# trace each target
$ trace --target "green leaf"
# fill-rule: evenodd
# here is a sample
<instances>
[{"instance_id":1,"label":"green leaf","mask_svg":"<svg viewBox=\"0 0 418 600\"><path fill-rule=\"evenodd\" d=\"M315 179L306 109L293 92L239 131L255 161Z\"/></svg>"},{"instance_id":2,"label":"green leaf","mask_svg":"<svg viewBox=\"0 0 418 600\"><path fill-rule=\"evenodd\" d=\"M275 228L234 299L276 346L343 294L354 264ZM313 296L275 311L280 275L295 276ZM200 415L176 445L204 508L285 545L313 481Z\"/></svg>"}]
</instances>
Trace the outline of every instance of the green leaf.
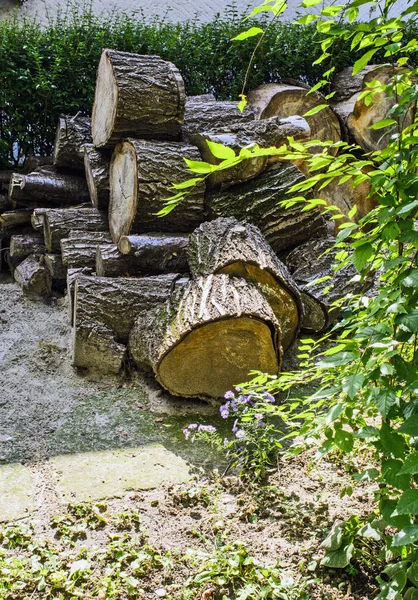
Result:
<instances>
[{"instance_id":1,"label":"green leaf","mask_svg":"<svg viewBox=\"0 0 418 600\"><path fill-rule=\"evenodd\" d=\"M362 388L364 382L365 376L360 373L350 375L342 379L342 386L343 392L347 393L350 399L353 399L356 395L358 391Z\"/></svg>"},{"instance_id":2,"label":"green leaf","mask_svg":"<svg viewBox=\"0 0 418 600\"><path fill-rule=\"evenodd\" d=\"M263 33L263 29L262 29L258 27L252 27L247 30L243 32L242 32L233 38L231 39L234 41L241 41L255 36Z\"/></svg>"},{"instance_id":3,"label":"green leaf","mask_svg":"<svg viewBox=\"0 0 418 600\"><path fill-rule=\"evenodd\" d=\"M399 434L386 423L383 423L380 432L380 439L385 450L389 454L396 458L403 458L405 450L405 441L402 435Z\"/></svg>"},{"instance_id":4,"label":"green leaf","mask_svg":"<svg viewBox=\"0 0 418 600\"><path fill-rule=\"evenodd\" d=\"M328 105L326 104L321 104L317 106L308 111L309 112L304 113L303 117L305 118L311 116L312 116L323 110L323 109L328 107Z\"/></svg>"},{"instance_id":5,"label":"green leaf","mask_svg":"<svg viewBox=\"0 0 418 600\"><path fill-rule=\"evenodd\" d=\"M397 504L395 513L398 515L414 515L418 513L418 489L407 489L402 495Z\"/></svg>"},{"instance_id":6,"label":"green leaf","mask_svg":"<svg viewBox=\"0 0 418 600\"><path fill-rule=\"evenodd\" d=\"M413 584L414 586L418 587L418 562L414 561L411 565L407 571L406 570L407 577ZM417 596L418 594L418 590L414 590L417 592Z\"/></svg>"},{"instance_id":7,"label":"green leaf","mask_svg":"<svg viewBox=\"0 0 418 600\"><path fill-rule=\"evenodd\" d=\"M172 186L175 189L186 189L194 186L203 180L202 178L193 178L181 183L173 183Z\"/></svg>"},{"instance_id":8,"label":"green leaf","mask_svg":"<svg viewBox=\"0 0 418 600\"><path fill-rule=\"evenodd\" d=\"M352 452L354 442L352 433L339 428L335 433L334 439L334 443L336 444L338 448L345 452Z\"/></svg>"},{"instance_id":9,"label":"green leaf","mask_svg":"<svg viewBox=\"0 0 418 600\"><path fill-rule=\"evenodd\" d=\"M414 451L406 458L400 471L399 472L400 476L402 474L417 474L418 472L418 452Z\"/></svg>"},{"instance_id":10,"label":"green leaf","mask_svg":"<svg viewBox=\"0 0 418 600\"><path fill-rule=\"evenodd\" d=\"M353 433L354 437L361 439L376 438L380 437L380 433L379 431L376 427L370 426L366 426Z\"/></svg>"},{"instance_id":11,"label":"green leaf","mask_svg":"<svg viewBox=\"0 0 418 600\"><path fill-rule=\"evenodd\" d=\"M344 523L334 523L328 535L323 541L320 546L327 551L333 551L337 550L340 546L343 538L344 530Z\"/></svg>"},{"instance_id":12,"label":"green leaf","mask_svg":"<svg viewBox=\"0 0 418 600\"><path fill-rule=\"evenodd\" d=\"M374 254L373 246L367 242L356 248L351 258L351 260L358 272L361 272L366 265L369 259Z\"/></svg>"},{"instance_id":13,"label":"green leaf","mask_svg":"<svg viewBox=\"0 0 418 600\"><path fill-rule=\"evenodd\" d=\"M340 352L332 356L327 356L320 361L319 366L324 367L328 367L341 366L353 362L357 357L356 353L350 352Z\"/></svg>"},{"instance_id":14,"label":"green leaf","mask_svg":"<svg viewBox=\"0 0 418 600\"><path fill-rule=\"evenodd\" d=\"M353 475L353 479L359 482L368 482L376 480L379 476L380 475L378 470L374 468L370 468L368 469L367 469L361 473L355 474Z\"/></svg>"},{"instance_id":15,"label":"green leaf","mask_svg":"<svg viewBox=\"0 0 418 600\"><path fill-rule=\"evenodd\" d=\"M344 568L348 566L354 553L354 546L351 542L335 551L328 552L321 561L320 564L327 567L332 568Z\"/></svg>"},{"instance_id":16,"label":"green leaf","mask_svg":"<svg viewBox=\"0 0 418 600\"><path fill-rule=\"evenodd\" d=\"M374 527L373 527L371 523L366 523L358 532L358 534L365 538L372 539L376 541L378 541L382 538L380 531Z\"/></svg>"},{"instance_id":17,"label":"green leaf","mask_svg":"<svg viewBox=\"0 0 418 600\"><path fill-rule=\"evenodd\" d=\"M418 269L413 269L402 281L402 282L405 287L413 287L418 288Z\"/></svg>"},{"instance_id":18,"label":"green leaf","mask_svg":"<svg viewBox=\"0 0 418 600\"><path fill-rule=\"evenodd\" d=\"M382 475L385 482L390 485L397 489L402 490L406 489L410 484L410 476L406 474L403 475L399 472L403 464L401 460L391 459L387 459L382 461Z\"/></svg>"},{"instance_id":19,"label":"green leaf","mask_svg":"<svg viewBox=\"0 0 418 600\"><path fill-rule=\"evenodd\" d=\"M396 125L398 121L391 119L385 119L377 122L370 126L369 125L369 129L378 130L382 129L391 125Z\"/></svg>"},{"instance_id":20,"label":"green leaf","mask_svg":"<svg viewBox=\"0 0 418 600\"><path fill-rule=\"evenodd\" d=\"M418 436L418 415L413 415L407 419L406 420L399 428L397 431L411 436Z\"/></svg>"},{"instance_id":21,"label":"green leaf","mask_svg":"<svg viewBox=\"0 0 418 600\"><path fill-rule=\"evenodd\" d=\"M304 8L309 8L317 5L321 3L323 1L321 0L303 0L302 5L300 5Z\"/></svg>"},{"instance_id":22,"label":"green leaf","mask_svg":"<svg viewBox=\"0 0 418 600\"><path fill-rule=\"evenodd\" d=\"M408 545L413 543L418 540L418 525L414 525L407 527L395 534L391 545L395 547Z\"/></svg>"},{"instance_id":23,"label":"green leaf","mask_svg":"<svg viewBox=\"0 0 418 600\"><path fill-rule=\"evenodd\" d=\"M373 399L381 415L385 418L387 417L391 408L397 401L397 395L393 390L381 388L372 388L371 393Z\"/></svg>"},{"instance_id":24,"label":"green leaf","mask_svg":"<svg viewBox=\"0 0 418 600\"><path fill-rule=\"evenodd\" d=\"M402 596L400 592L404 589L407 580L406 575L403 571L397 571L394 575L391 581L388 583L384 581L378 576L377 579L380 584L381 591L377 597L376 595L376 600L402 600Z\"/></svg>"},{"instance_id":25,"label":"green leaf","mask_svg":"<svg viewBox=\"0 0 418 600\"><path fill-rule=\"evenodd\" d=\"M243 94L240 94L240 101L238 104L238 110L242 113L244 110L247 104L247 96Z\"/></svg>"},{"instance_id":26,"label":"green leaf","mask_svg":"<svg viewBox=\"0 0 418 600\"><path fill-rule=\"evenodd\" d=\"M208 174L216 170L217 170L217 166L201 161L194 161L184 158L186 159L184 159L190 171L200 174Z\"/></svg>"},{"instance_id":27,"label":"green leaf","mask_svg":"<svg viewBox=\"0 0 418 600\"><path fill-rule=\"evenodd\" d=\"M405 314L399 315L396 319L396 323L403 326L409 331L413 333L418 333L418 309L411 309Z\"/></svg>"},{"instance_id":28,"label":"green leaf","mask_svg":"<svg viewBox=\"0 0 418 600\"><path fill-rule=\"evenodd\" d=\"M344 411L346 407L342 404L335 404L329 411L326 417L326 423L329 424L336 420Z\"/></svg>"},{"instance_id":29,"label":"green leaf","mask_svg":"<svg viewBox=\"0 0 418 600\"><path fill-rule=\"evenodd\" d=\"M233 149L223 145L223 144L218 143L207 140L206 142L213 156L219 159L224 160L228 160L235 159L236 155Z\"/></svg>"},{"instance_id":30,"label":"green leaf","mask_svg":"<svg viewBox=\"0 0 418 600\"><path fill-rule=\"evenodd\" d=\"M418 589L414 588L409 588L405 593L403 596L403 600L418 600ZM418 585L418 584L414 584L414 585ZM408 576L408 571L407 574Z\"/></svg>"},{"instance_id":31,"label":"green leaf","mask_svg":"<svg viewBox=\"0 0 418 600\"><path fill-rule=\"evenodd\" d=\"M352 75L355 75L359 73L369 62L375 53L377 52L378 48L374 48L376 49L371 50L365 54L358 60L355 63L353 69Z\"/></svg>"}]
</instances>

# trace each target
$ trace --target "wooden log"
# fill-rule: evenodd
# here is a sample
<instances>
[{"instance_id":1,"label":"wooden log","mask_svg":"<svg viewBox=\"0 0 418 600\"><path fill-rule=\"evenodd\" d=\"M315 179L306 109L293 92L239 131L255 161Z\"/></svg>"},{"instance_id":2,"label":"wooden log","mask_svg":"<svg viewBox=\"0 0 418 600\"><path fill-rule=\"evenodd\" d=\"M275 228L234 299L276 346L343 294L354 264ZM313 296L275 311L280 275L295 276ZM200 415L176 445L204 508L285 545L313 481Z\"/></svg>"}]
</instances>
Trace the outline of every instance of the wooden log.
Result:
<instances>
[{"instance_id":1,"label":"wooden log","mask_svg":"<svg viewBox=\"0 0 418 600\"><path fill-rule=\"evenodd\" d=\"M254 111L257 119L265 119L274 116L285 118L295 115L303 115L314 108L327 102L320 92L309 93L304 87L286 84L266 83L248 93L248 104ZM316 140L337 142L341 140L341 130L338 118L329 106L319 112L306 118L311 130L311 139ZM310 149L312 151L323 151L320 147Z\"/></svg>"},{"instance_id":2,"label":"wooden log","mask_svg":"<svg viewBox=\"0 0 418 600\"><path fill-rule=\"evenodd\" d=\"M67 237L71 230L81 230L91 232L95 231L102 232L106 232L108 228L108 223L106 215L95 208L72 208L70 209L47 209L43 211L43 215L44 223L43 228L45 245L48 252L61 252L60 241Z\"/></svg>"},{"instance_id":3,"label":"wooden log","mask_svg":"<svg viewBox=\"0 0 418 600\"><path fill-rule=\"evenodd\" d=\"M129 139L115 147L110 166L110 187L109 228L113 241L117 244L122 235L154 231L171 232L190 232L204 220L204 185L199 185L170 213L162 218L155 215L163 207L165 200L173 195L172 183L180 183L190 179L191 175L187 168L184 158L192 160L200 160L200 155L196 147L181 143L135 140Z\"/></svg>"},{"instance_id":4,"label":"wooden log","mask_svg":"<svg viewBox=\"0 0 418 600\"><path fill-rule=\"evenodd\" d=\"M296 284L285 266L276 256L263 237L259 229L253 225L241 223L233 218L220 218L213 221L204 223L191 234L188 249L188 260L193 277L206 276L213 274L227 274L233 277L240 277L256 285L267 300L281 328L283 350L287 349L297 337L303 312L301 298Z\"/></svg>"},{"instance_id":5,"label":"wooden log","mask_svg":"<svg viewBox=\"0 0 418 600\"><path fill-rule=\"evenodd\" d=\"M334 238L327 238L320 240L312 240L292 250L287 256L284 261L303 294L305 308L302 328L308 331L321 332L339 317L340 310L332 306L334 301L366 291L371 287L373 281L364 282L357 280L357 272L353 266L349 265L337 271L332 270L337 263L335 256L339 250L334 248Z\"/></svg>"},{"instance_id":6,"label":"wooden log","mask_svg":"<svg viewBox=\"0 0 418 600\"><path fill-rule=\"evenodd\" d=\"M53 156L53 164L58 167L80 170L84 170L84 156L83 145L92 142L91 129L91 119L78 113L72 116L64 115L59 118L55 140Z\"/></svg>"},{"instance_id":7,"label":"wooden log","mask_svg":"<svg viewBox=\"0 0 418 600\"><path fill-rule=\"evenodd\" d=\"M30 255L18 265L14 271L14 276L15 280L22 288L23 293L28 296L34 298L41 297L45 297L49 295L51 291L51 279L49 273L46 268L44 263L43 256L38 256Z\"/></svg>"},{"instance_id":8,"label":"wooden log","mask_svg":"<svg viewBox=\"0 0 418 600\"><path fill-rule=\"evenodd\" d=\"M0 214L0 225L3 230L11 229L17 226L23 225L31 223L32 209L16 209L18 210L7 211Z\"/></svg>"},{"instance_id":9,"label":"wooden log","mask_svg":"<svg viewBox=\"0 0 418 600\"><path fill-rule=\"evenodd\" d=\"M77 231L71 230L66 238L60 240L61 253L64 266L70 269L84 268L95 269L96 259L96 250L99 245L112 245L111 235L106 232L95 232Z\"/></svg>"},{"instance_id":10,"label":"wooden log","mask_svg":"<svg viewBox=\"0 0 418 600\"><path fill-rule=\"evenodd\" d=\"M233 101L208 102L207 100L201 101L196 100L192 102L187 102L184 118L184 122L182 128L182 140L190 144L193 135L203 131L216 131L226 126L230 131L234 131L234 127L239 127L244 123L253 121L255 117L254 112L251 108L246 107L243 112L239 112L237 102Z\"/></svg>"},{"instance_id":11,"label":"wooden log","mask_svg":"<svg viewBox=\"0 0 418 600\"><path fill-rule=\"evenodd\" d=\"M149 233L149 234L122 236L119 242L118 247L119 251L124 255L132 256L141 265L142 271L150 274L167 273L171 272L182 273L187 273L189 269L187 258L187 247L189 236L185 234L169 234Z\"/></svg>"},{"instance_id":12,"label":"wooden log","mask_svg":"<svg viewBox=\"0 0 418 600\"><path fill-rule=\"evenodd\" d=\"M43 239L43 236L33 231L31 234L23 235L13 235L10 240L10 257L11 261L14 265L14 267L30 255L37 255L44 254L46 250Z\"/></svg>"},{"instance_id":13,"label":"wooden log","mask_svg":"<svg viewBox=\"0 0 418 600\"><path fill-rule=\"evenodd\" d=\"M109 179L110 156L108 151L96 149L92 144L84 144L84 164L87 183L92 204L99 209L108 209L110 196Z\"/></svg>"},{"instance_id":14,"label":"wooden log","mask_svg":"<svg viewBox=\"0 0 418 600\"><path fill-rule=\"evenodd\" d=\"M67 277L67 270L63 264L62 259L60 254L45 254L44 259L44 263L46 268L49 273L51 279L52 285L55 289L62 291L65 290L67 283L66 279Z\"/></svg>"},{"instance_id":15,"label":"wooden log","mask_svg":"<svg viewBox=\"0 0 418 600\"><path fill-rule=\"evenodd\" d=\"M157 56L146 56L106 49L102 53L98 69L92 119L92 133L94 145L98 147L111 147L128 136L146 139L163 139L174 140L179 139L184 114L185 100L184 82L177 68L171 63L163 60Z\"/></svg>"},{"instance_id":16,"label":"wooden log","mask_svg":"<svg viewBox=\"0 0 418 600\"><path fill-rule=\"evenodd\" d=\"M0 186L9 188L8 187L11 178L13 174L13 170L0 170Z\"/></svg>"},{"instance_id":17,"label":"wooden log","mask_svg":"<svg viewBox=\"0 0 418 600\"><path fill-rule=\"evenodd\" d=\"M41 170L41 171L25 174L14 173L10 181L9 190L9 197L11 201L30 200L35 203L41 203L54 206L65 206L84 203L83 202L89 201L89 194L85 178L77 174L70 174L58 173L52 170Z\"/></svg>"},{"instance_id":18,"label":"wooden log","mask_svg":"<svg viewBox=\"0 0 418 600\"><path fill-rule=\"evenodd\" d=\"M10 200L7 194L0 194L0 213L10 210L12 207Z\"/></svg>"},{"instance_id":19,"label":"wooden log","mask_svg":"<svg viewBox=\"0 0 418 600\"><path fill-rule=\"evenodd\" d=\"M213 94L209 93L208 94L204 94L191 96L187 96L186 99L186 107L190 106L190 105L198 103L202 103L215 102L216 100L215 96Z\"/></svg>"},{"instance_id":20,"label":"wooden log","mask_svg":"<svg viewBox=\"0 0 418 600\"><path fill-rule=\"evenodd\" d=\"M42 231L43 235L44 219L45 211L49 209L43 208L37 208L33 210L31 218L31 224L33 228L37 231Z\"/></svg>"},{"instance_id":21,"label":"wooden log","mask_svg":"<svg viewBox=\"0 0 418 600\"><path fill-rule=\"evenodd\" d=\"M75 283L78 276L93 276L93 269L86 267L79 267L77 268L69 268L67 271L67 299L68 317L70 325L73 326L74 310L74 301Z\"/></svg>"},{"instance_id":22,"label":"wooden log","mask_svg":"<svg viewBox=\"0 0 418 600\"><path fill-rule=\"evenodd\" d=\"M332 108L339 118L345 131L347 141L354 142L367 152L372 151L382 150L390 143L391 126L379 130L369 129L372 125L386 118L389 111L397 101L395 95L390 96L386 93L373 94L373 103L366 105L366 99L360 99L359 94L372 81L378 81L383 85L389 85L395 75L399 75L404 71L400 68L386 65L373 65L367 67L355 76L351 77L352 67L348 67L335 77L333 84L333 88L336 93L336 97L332 104ZM401 129L411 125L413 118L412 109L396 119ZM352 92L351 96L346 95Z\"/></svg>"},{"instance_id":23,"label":"wooden log","mask_svg":"<svg viewBox=\"0 0 418 600\"><path fill-rule=\"evenodd\" d=\"M254 121L243 123L232 133L225 128L211 132L198 133L191 136L192 141L199 149L203 160L211 164L219 165L221 160L212 154L208 142L221 144L230 148L237 154L244 148L255 145L264 148L279 147L288 142L288 136L300 141L309 139L311 131L305 119L296 116L285 119L274 117L260 121ZM213 173L206 179L207 188L223 188L255 178L269 165L281 160L279 156L262 156L246 160L234 167Z\"/></svg>"},{"instance_id":24,"label":"wooden log","mask_svg":"<svg viewBox=\"0 0 418 600\"><path fill-rule=\"evenodd\" d=\"M139 312L143 310L148 311L159 303L165 302L172 292L179 275L170 274L153 277L133 278L103 278L78 276L75 281L74 306L73 353L73 365L97 371L115 374L120 371L126 350L129 333Z\"/></svg>"},{"instance_id":25,"label":"wooden log","mask_svg":"<svg viewBox=\"0 0 418 600\"><path fill-rule=\"evenodd\" d=\"M220 398L238 382L247 381L250 370L259 370L273 375L278 373L281 360L280 327L268 303L257 287L245 280L224 275L210 276L192 281L182 290L172 296L171 301L151 311L141 313L130 334L129 350L137 366L150 366L160 384L172 394L187 397Z\"/></svg>"},{"instance_id":26,"label":"wooden log","mask_svg":"<svg viewBox=\"0 0 418 600\"><path fill-rule=\"evenodd\" d=\"M327 235L327 229L326 222L319 210L303 212L301 206L297 205L290 209L283 208L277 203L290 197L286 194L293 185L303 180L304 176L296 166L279 164L266 171L257 178L228 190L208 194L205 200L210 218L227 217L234 217L241 221L251 223L257 226L275 252L294 247L310 239Z\"/></svg>"},{"instance_id":27,"label":"wooden log","mask_svg":"<svg viewBox=\"0 0 418 600\"><path fill-rule=\"evenodd\" d=\"M26 156L23 167L23 173L26 174L41 170L48 170L52 169L53 161L52 157L46 156L28 155L30 156Z\"/></svg>"}]
</instances>

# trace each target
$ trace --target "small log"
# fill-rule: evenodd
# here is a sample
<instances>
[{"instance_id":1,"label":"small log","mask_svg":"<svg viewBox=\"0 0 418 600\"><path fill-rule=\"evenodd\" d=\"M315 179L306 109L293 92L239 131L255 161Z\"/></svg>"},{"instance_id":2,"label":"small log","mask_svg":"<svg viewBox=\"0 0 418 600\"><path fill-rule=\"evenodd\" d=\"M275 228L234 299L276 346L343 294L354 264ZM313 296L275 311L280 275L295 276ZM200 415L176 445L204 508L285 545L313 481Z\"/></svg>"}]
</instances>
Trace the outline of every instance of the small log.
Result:
<instances>
[{"instance_id":1,"label":"small log","mask_svg":"<svg viewBox=\"0 0 418 600\"><path fill-rule=\"evenodd\" d=\"M295 115L303 115L312 109L327 102L320 92L309 93L304 87L286 84L266 83L248 93L248 104L254 111L257 119L265 119L274 116L285 118ZM330 141L337 142L341 140L341 129L338 119L330 107L326 107L316 114L305 118L311 128L311 140ZM323 151L319 146L317 151ZM315 147L310 150L315 152Z\"/></svg>"},{"instance_id":2,"label":"small log","mask_svg":"<svg viewBox=\"0 0 418 600\"><path fill-rule=\"evenodd\" d=\"M53 163L55 166L78 170L84 170L84 156L83 145L92 142L91 129L91 119L78 113L73 116L61 116L58 123L55 140L53 158Z\"/></svg>"},{"instance_id":3,"label":"small log","mask_svg":"<svg viewBox=\"0 0 418 600\"><path fill-rule=\"evenodd\" d=\"M97 149L91 144L84 144L84 163L86 178L92 204L99 209L108 209L110 196L109 179L110 155L106 151Z\"/></svg>"},{"instance_id":4,"label":"small log","mask_svg":"<svg viewBox=\"0 0 418 600\"><path fill-rule=\"evenodd\" d=\"M253 121L255 117L253 109L246 107L242 113L238 108L237 102L233 101L212 102L195 100L187 103L184 117L184 122L182 128L182 140L190 144L193 135L204 131L216 131L225 127L230 131L234 131L234 127L239 127L244 123Z\"/></svg>"},{"instance_id":5,"label":"small log","mask_svg":"<svg viewBox=\"0 0 418 600\"><path fill-rule=\"evenodd\" d=\"M48 252L61 252L60 241L67 237L71 230L81 230L91 232L96 231L103 232L108 230L108 223L106 215L95 208L70 208L68 209L46 209L43 213L44 224L43 228L45 245Z\"/></svg>"},{"instance_id":6,"label":"small log","mask_svg":"<svg viewBox=\"0 0 418 600\"><path fill-rule=\"evenodd\" d=\"M118 249L117 245L113 244L111 244L104 246L98 246L96 249L96 261L95 265L97 277L113 277L136 276L142 275L141 262L128 255L123 255Z\"/></svg>"},{"instance_id":7,"label":"small log","mask_svg":"<svg viewBox=\"0 0 418 600\"><path fill-rule=\"evenodd\" d=\"M163 60L157 56L146 56L106 49L102 53L98 69L92 119L92 133L94 145L98 147L111 147L128 136L146 139L163 139L174 140L179 139L184 114L185 100L184 82L177 68L171 63Z\"/></svg>"},{"instance_id":8,"label":"small log","mask_svg":"<svg viewBox=\"0 0 418 600\"><path fill-rule=\"evenodd\" d=\"M208 142L222 144L232 149L237 155L244 148L255 145L264 148L279 147L287 143L289 136L299 140L307 140L310 136L310 129L305 119L296 116L285 119L274 117L260 121L254 121L243 123L232 133L225 128L212 132L203 132L190 136L193 142L199 149L203 160L211 164L217 165L222 161L212 154ZM252 179L260 174L270 164L280 161L280 156L262 156L245 160L238 165L229 169L219 171L212 174L206 180L208 188L223 188Z\"/></svg>"},{"instance_id":9,"label":"small log","mask_svg":"<svg viewBox=\"0 0 418 600\"><path fill-rule=\"evenodd\" d=\"M220 218L213 221L204 223L191 234L188 249L188 260L193 277L206 276L213 274L227 274L233 277L241 277L256 285L267 300L281 328L283 350L287 349L297 337L302 317L302 303L297 286L287 269L270 248L258 228L250 224L243 224L233 218Z\"/></svg>"},{"instance_id":10,"label":"small log","mask_svg":"<svg viewBox=\"0 0 418 600\"><path fill-rule=\"evenodd\" d=\"M336 98L333 102L332 107L342 123L346 133L346 140L356 142L364 151L371 152L384 149L390 141L391 126L377 130L369 129L372 125L386 118L389 111L397 101L395 96L390 96L386 93L374 94L372 104L366 105L365 99L359 99L360 92L366 88L367 84L375 80L380 81L382 85L388 85L395 76L403 72L402 68L394 67L390 65L374 65L367 67L355 76L351 76L352 67L348 67L335 77L333 84L333 88L336 93ZM397 119L402 129L410 125L413 120L412 109ZM350 97L346 95L353 92Z\"/></svg>"},{"instance_id":11,"label":"small log","mask_svg":"<svg viewBox=\"0 0 418 600\"><path fill-rule=\"evenodd\" d=\"M116 244L123 235L153 231L176 232L190 232L204 220L204 185L199 185L171 212L162 218L155 215L163 207L165 200L175 194L171 183L179 183L190 179L191 175L187 168L184 158L196 161L201 159L196 147L181 143L135 140L130 139L116 146L110 165L110 188L109 227L113 240Z\"/></svg>"},{"instance_id":12,"label":"small log","mask_svg":"<svg viewBox=\"0 0 418 600\"><path fill-rule=\"evenodd\" d=\"M60 239L61 252L63 263L68 269L87 268L94 270L96 262L96 250L99 245L112 245L111 235L106 232L94 232L78 231L71 230L66 238Z\"/></svg>"},{"instance_id":13,"label":"small log","mask_svg":"<svg viewBox=\"0 0 418 600\"><path fill-rule=\"evenodd\" d=\"M241 221L251 223L257 226L275 252L294 247L312 238L327 236L326 222L319 210L303 212L299 204L288 210L279 206L279 202L289 198L287 193L293 185L304 180L304 176L295 165L279 164L266 171L257 178L228 190L208 194L206 198L206 204L211 218L226 217L234 217Z\"/></svg>"},{"instance_id":14,"label":"small log","mask_svg":"<svg viewBox=\"0 0 418 600\"><path fill-rule=\"evenodd\" d=\"M31 224L33 228L37 231L42 231L43 234L44 220L44 216L47 209L45 208L37 208L33 210L31 218Z\"/></svg>"},{"instance_id":15,"label":"small log","mask_svg":"<svg viewBox=\"0 0 418 600\"><path fill-rule=\"evenodd\" d=\"M74 310L74 299L75 283L78 276L93 276L93 269L86 267L80 267L78 268L69 268L67 271L67 291L68 313L69 322L71 326L73 326Z\"/></svg>"},{"instance_id":16,"label":"small log","mask_svg":"<svg viewBox=\"0 0 418 600\"><path fill-rule=\"evenodd\" d=\"M189 236L185 234L169 234L149 233L149 234L122 236L117 247L123 255L128 255L134 257L137 262L142 265L142 271L150 274L167 273L171 272L182 273L187 273L189 270L187 259L187 247Z\"/></svg>"},{"instance_id":17,"label":"small log","mask_svg":"<svg viewBox=\"0 0 418 600\"><path fill-rule=\"evenodd\" d=\"M35 171L44 170L51 170L53 163L53 159L49 156L42 156L30 155L25 158L23 169L23 173L27 174Z\"/></svg>"},{"instance_id":18,"label":"small log","mask_svg":"<svg viewBox=\"0 0 418 600\"><path fill-rule=\"evenodd\" d=\"M74 306L73 355L73 365L107 373L115 374L120 371L125 354L129 333L139 312L143 310L147 311L169 298L179 276L171 274L154 277L135 278L104 278L77 276L75 282Z\"/></svg>"},{"instance_id":19,"label":"small log","mask_svg":"<svg viewBox=\"0 0 418 600\"><path fill-rule=\"evenodd\" d=\"M28 296L34 298L41 297L45 297L49 295L51 291L51 279L49 273L46 268L44 263L43 256L36 256L30 255L18 265L14 271L14 276L15 280L22 288L23 293Z\"/></svg>"},{"instance_id":20,"label":"small log","mask_svg":"<svg viewBox=\"0 0 418 600\"><path fill-rule=\"evenodd\" d=\"M0 186L2 187L6 187L8 188L10 181L11 178L13 174L13 171L9 170L0 170Z\"/></svg>"},{"instance_id":21,"label":"small log","mask_svg":"<svg viewBox=\"0 0 418 600\"><path fill-rule=\"evenodd\" d=\"M10 210L12 207L10 200L7 194L0 194L0 213Z\"/></svg>"},{"instance_id":22,"label":"small log","mask_svg":"<svg viewBox=\"0 0 418 600\"><path fill-rule=\"evenodd\" d=\"M304 315L302 326L305 330L318 332L322 331L338 318L340 311L331 304L336 300L366 291L373 284L372 280L365 282L354 280L358 274L353 266L349 265L335 272L332 267L337 263L335 256L339 250L333 247L335 241L332 237L320 240L312 240L296 248L289 253L284 261L303 294L304 304Z\"/></svg>"},{"instance_id":23,"label":"small log","mask_svg":"<svg viewBox=\"0 0 418 600\"><path fill-rule=\"evenodd\" d=\"M33 231L30 235L13 235L10 240L10 258L15 267L26 258L30 255L37 255L44 254L46 250L43 239L43 236Z\"/></svg>"},{"instance_id":24,"label":"small log","mask_svg":"<svg viewBox=\"0 0 418 600\"><path fill-rule=\"evenodd\" d=\"M152 368L159 383L172 394L177 396L209 398L220 398L237 383L248 380L249 371L258 370L275 375L279 370L281 359L280 328L271 308L257 287L243 279L231 278L226 275L211 275L191 282L183 289L172 296L171 301L151 311L141 312L130 334L129 350L137 366L148 366Z\"/></svg>"},{"instance_id":25,"label":"small log","mask_svg":"<svg viewBox=\"0 0 418 600\"><path fill-rule=\"evenodd\" d=\"M9 211L3 212L0 216L0 225L3 230L11 229L21 225L31 223L32 210L28 208L29 209L20 209Z\"/></svg>"},{"instance_id":26,"label":"small log","mask_svg":"<svg viewBox=\"0 0 418 600\"><path fill-rule=\"evenodd\" d=\"M34 204L41 203L49 205L66 206L89 201L89 194L85 178L77 174L68 174L58 173L52 170L41 170L41 171L25 174L14 173L10 181L9 190L9 197L11 201L31 200Z\"/></svg>"},{"instance_id":27,"label":"small log","mask_svg":"<svg viewBox=\"0 0 418 600\"><path fill-rule=\"evenodd\" d=\"M44 259L44 263L46 268L49 273L52 282L52 286L57 289L61 291L65 290L67 284L66 280L67 276L67 272L65 267L62 261L61 255L57 254L45 254Z\"/></svg>"},{"instance_id":28,"label":"small log","mask_svg":"<svg viewBox=\"0 0 418 600\"><path fill-rule=\"evenodd\" d=\"M193 104L200 103L215 102L216 100L215 96L213 94L209 93L208 94L204 94L191 96L187 96L186 99L186 108L192 105Z\"/></svg>"}]
</instances>

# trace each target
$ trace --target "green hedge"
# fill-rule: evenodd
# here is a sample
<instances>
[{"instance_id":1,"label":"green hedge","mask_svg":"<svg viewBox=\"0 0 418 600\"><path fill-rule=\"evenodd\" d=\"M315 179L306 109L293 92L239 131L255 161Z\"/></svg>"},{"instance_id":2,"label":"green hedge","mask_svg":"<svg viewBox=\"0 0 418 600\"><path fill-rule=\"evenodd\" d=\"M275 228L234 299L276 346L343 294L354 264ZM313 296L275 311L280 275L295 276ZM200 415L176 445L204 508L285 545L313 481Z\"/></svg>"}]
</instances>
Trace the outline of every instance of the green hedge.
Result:
<instances>
[{"instance_id":1,"label":"green hedge","mask_svg":"<svg viewBox=\"0 0 418 600\"><path fill-rule=\"evenodd\" d=\"M27 154L51 154L58 114L63 113L90 112L94 95L96 69L102 49L106 47L145 54L156 54L175 63L184 77L188 95L212 92L220 99L238 98L254 44L254 38L243 42L231 42L231 38L248 26L231 6L224 14L207 24L192 21L180 24L171 24L163 21L147 22L142 18L118 14L112 18L98 18L89 9L68 11L65 16L60 16L43 28L31 21L20 22L15 18L0 21L0 168L20 164ZM289 78L300 79L313 85L324 70L324 64L313 68L312 64L318 54L318 35L313 27L305 27L284 23L276 23L269 30L258 52L249 74L248 90L264 82ZM353 61L348 48L341 47L335 59L336 66L339 70Z\"/></svg>"}]
</instances>

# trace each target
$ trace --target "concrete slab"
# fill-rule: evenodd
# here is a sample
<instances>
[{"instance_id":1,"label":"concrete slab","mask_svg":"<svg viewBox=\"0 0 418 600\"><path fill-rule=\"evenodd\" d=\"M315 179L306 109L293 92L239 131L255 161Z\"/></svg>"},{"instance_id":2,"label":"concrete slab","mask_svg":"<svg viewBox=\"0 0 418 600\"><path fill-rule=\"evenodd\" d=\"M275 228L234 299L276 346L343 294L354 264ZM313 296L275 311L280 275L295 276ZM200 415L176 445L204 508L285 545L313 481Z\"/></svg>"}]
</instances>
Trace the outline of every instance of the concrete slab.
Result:
<instances>
[{"instance_id":1,"label":"concrete slab","mask_svg":"<svg viewBox=\"0 0 418 600\"><path fill-rule=\"evenodd\" d=\"M82 453L57 456L49 460L55 474L58 490L66 501L75 501L96 500L113 497L120 497L130 490L142 490L151 489L161 485L173 484L185 482L190 479L189 467L185 461L159 444L152 444L134 448Z\"/></svg>"},{"instance_id":2,"label":"concrete slab","mask_svg":"<svg viewBox=\"0 0 418 600\"><path fill-rule=\"evenodd\" d=\"M24 518L33 511L34 507L33 491L31 475L29 469L18 463L14 463L0 466L0 522L14 520Z\"/></svg>"}]
</instances>

